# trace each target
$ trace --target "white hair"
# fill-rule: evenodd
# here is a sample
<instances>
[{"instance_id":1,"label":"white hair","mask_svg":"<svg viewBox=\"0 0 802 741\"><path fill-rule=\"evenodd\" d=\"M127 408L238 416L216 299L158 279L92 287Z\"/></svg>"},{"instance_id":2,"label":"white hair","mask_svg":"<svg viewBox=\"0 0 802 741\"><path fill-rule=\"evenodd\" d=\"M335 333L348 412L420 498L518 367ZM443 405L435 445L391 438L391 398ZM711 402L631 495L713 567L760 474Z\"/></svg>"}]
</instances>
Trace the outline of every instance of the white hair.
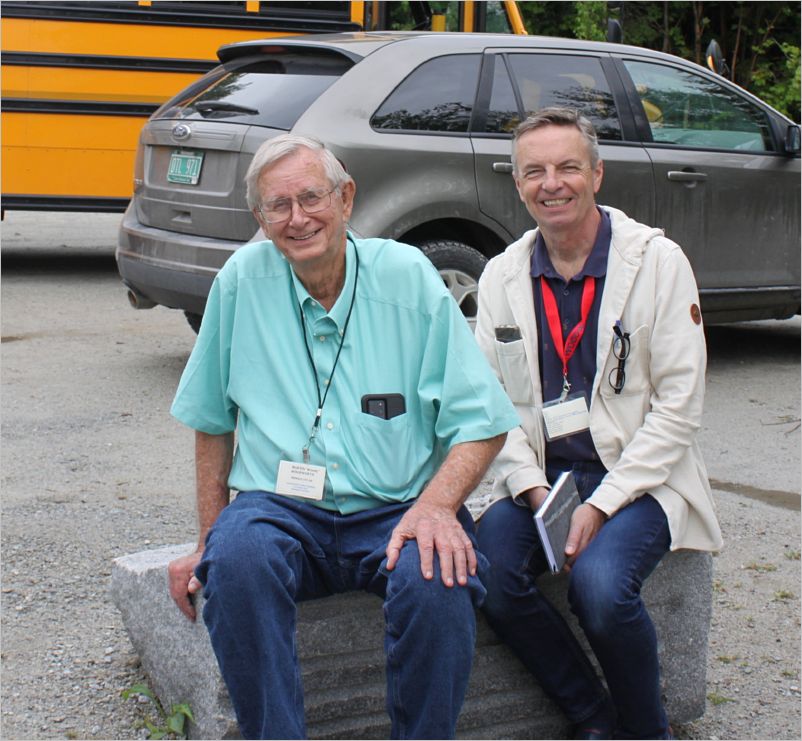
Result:
<instances>
[{"instance_id":1,"label":"white hair","mask_svg":"<svg viewBox=\"0 0 802 741\"><path fill-rule=\"evenodd\" d=\"M318 154L326 176L332 188L339 188L346 183L352 180L341 163L331 151L327 149L323 143L315 139L291 134L281 134L262 143L254 155L245 177L247 206L252 210L258 210L262 204L258 186L258 182L263 172L285 157L295 154L302 147Z\"/></svg>"}]
</instances>

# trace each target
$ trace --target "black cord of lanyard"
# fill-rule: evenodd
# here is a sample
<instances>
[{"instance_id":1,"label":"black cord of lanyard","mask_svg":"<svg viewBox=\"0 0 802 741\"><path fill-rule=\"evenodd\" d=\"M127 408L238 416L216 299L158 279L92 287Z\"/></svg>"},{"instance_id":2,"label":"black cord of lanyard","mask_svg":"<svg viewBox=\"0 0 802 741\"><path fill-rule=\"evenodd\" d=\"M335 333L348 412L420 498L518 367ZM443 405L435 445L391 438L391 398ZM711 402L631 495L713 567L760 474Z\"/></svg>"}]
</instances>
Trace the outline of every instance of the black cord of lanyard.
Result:
<instances>
[{"instance_id":1,"label":"black cord of lanyard","mask_svg":"<svg viewBox=\"0 0 802 741\"><path fill-rule=\"evenodd\" d=\"M309 463L309 450L319 428L323 409L328 393L332 385L334 376L343 347L347 330L349 325L355 301L359 268L359 256L354 243L355 267L355 275L351 301L343 328L338 349L326 389L322 396L321 395L317 369L312 354L307 337L305 320L302 307L299 302L299 312L302 334L308 358L314 375L318 402L318 407L308 441L302 452L304 463Z\"/></svg>"}]
</instances>

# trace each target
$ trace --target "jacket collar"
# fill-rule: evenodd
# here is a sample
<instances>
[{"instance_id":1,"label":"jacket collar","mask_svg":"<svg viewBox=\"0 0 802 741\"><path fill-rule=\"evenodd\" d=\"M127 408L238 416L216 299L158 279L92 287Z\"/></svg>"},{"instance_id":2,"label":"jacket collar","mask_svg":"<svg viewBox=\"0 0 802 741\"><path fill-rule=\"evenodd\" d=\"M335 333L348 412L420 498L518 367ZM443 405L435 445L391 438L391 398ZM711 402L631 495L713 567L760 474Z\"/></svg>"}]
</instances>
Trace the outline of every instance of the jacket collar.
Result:
<instances>
[{"instance_id":1,"label":"jacket collar","mask_svg":"<svg viewBox=\"0 0 802 741\"><path fill-rule=\"evenodd\" d=\"M651 238L664 235L662 230L646 226L637 222L618 209L602 205L611 217L612 235L607 265L607 275L600 308L597 347L597 368L604 368L609 354L612 350L613 326L616 320L621 319L635 279L642 263L643 255ZM526 340L527 355L536 347L536 328L530 270L532 252L539 232L534 229L525 233L522 237L507 248L506 252L509 257L503 277L504 284L515 321ZM593 392L597 390L601 373L596 373ZM536 358L530 356L530 366L534 360L536 366Z\"/></svg>"}]
</instances>

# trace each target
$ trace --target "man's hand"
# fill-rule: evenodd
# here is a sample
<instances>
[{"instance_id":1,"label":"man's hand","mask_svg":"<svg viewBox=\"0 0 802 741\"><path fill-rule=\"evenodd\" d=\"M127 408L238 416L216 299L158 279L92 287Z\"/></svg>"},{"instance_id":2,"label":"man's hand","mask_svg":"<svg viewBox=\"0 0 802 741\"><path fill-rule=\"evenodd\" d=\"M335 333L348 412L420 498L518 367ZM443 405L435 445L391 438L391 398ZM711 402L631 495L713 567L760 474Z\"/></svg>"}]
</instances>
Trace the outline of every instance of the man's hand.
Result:
<instances>
[{"instance_id":1,"label":"man's hand","mask_svg":"<svg viewBox=\"0 0 802 741\"><path fill-rule=\"evenodd\" d=\"M567 557L566 567L568 570L597 534L606 520L606 514L591 504L583 503L574 510L564 552Z\"/></svg>"},{"instance_id":2,"label":"man's hand","mask_svg":"<svg viewBox=\"0 0 802 741\"><path fill-rule=\"evenodd\" d=\"M429 503L419 500L407 511L393 531L386 550L387 558L387 569L391 570L395 567L404 543L409 540L417 539L423 578L432 580L434 571L433 567L434 551L438 554L442 581L448 587L454 586L454 576L459 585L467 585L468 575L475 576L477 568L477 559L471 541L451 508Z\"/></svg>"},{"instance_id":3,"label":"man's hand","mask_svg":"<svg viewBox=\"0 0 802 741\"><path fill-rule=\"evenodd\" d=\"M168 566L169 593L181 611L189 620L194 622L196 618L196 611L191 599L191 595L195 594L202 586L200 582L194 575L194 570L202 558L202 549L174 560Z\"/></svg>"},{"instance_id":4,"label":"man's hand","mask_svg":"<svg viewBox=\"0 0 802 741\"><path fill-rule=\"evenodd\" d=\"M194 622L196 618L196 611L190 597L201 589L201 584L194 575L194 570L201 560L207 533L229 501L230 494L227 482L233 459L234 441L234 432L215 436L196 430L195 437L196 490L199 528L198 548L195 552L172 561L168 566L168 578L170 595L184 615L190 620Z\"/></svg>"},{"instance_id":5,"label":"man's hand","mask_svg":"<svg viewBox=\"0 0 802 741\"><path fill-rule=\"evenodd\" d=\"M506 432L492 438L456 444L449 452L439 469L415 503L407 511L394 529L386 550L388 570L392 570L398 561L404 542L417 539L423 578L433 579L434 552L438 554L442 581L448 588L455 584L466 585L469 577L477 574L477 558L473 546L456 515L463 503L480 482L490 463L504 444Z\"/></svg>"}]
</instances>

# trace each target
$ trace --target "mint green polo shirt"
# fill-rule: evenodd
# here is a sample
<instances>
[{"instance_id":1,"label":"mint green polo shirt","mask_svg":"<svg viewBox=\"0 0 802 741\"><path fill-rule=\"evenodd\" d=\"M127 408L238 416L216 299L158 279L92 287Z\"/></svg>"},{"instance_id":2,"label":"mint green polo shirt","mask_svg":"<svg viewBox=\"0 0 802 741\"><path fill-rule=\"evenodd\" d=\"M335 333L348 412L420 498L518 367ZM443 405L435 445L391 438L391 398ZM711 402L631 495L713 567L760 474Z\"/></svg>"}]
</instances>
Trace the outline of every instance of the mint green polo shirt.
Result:
<instances>
[{"instance_id":1,"label":"mint green polo shirt","mask_svg":"<svg viewBox=\"0 0 802 741\"><path fill-rule=\"evenodd\" d=\"M344 515L417 497L454 444L490 438L520 425L518 416L478 347L465 320L435 268L417 248L384 239L355 240L350 234L346 249L346 282L330 313L308 294L280 252L268 241L245 245L231 256L214 280L197 340L182 377L170 412L187 426L213 435L237 431L237 445L228 483L231 489L275 491L279 461L301 461L318 406L317 383L322 397L329 387L318 431L310 448L310 463L325 467L326 477L323 500L303 500ZM403 394L407 412L388 420L362 412L363 395ZM336 370L331 374L353 298L353 307Z\"/></svg>"}]
</instances>

